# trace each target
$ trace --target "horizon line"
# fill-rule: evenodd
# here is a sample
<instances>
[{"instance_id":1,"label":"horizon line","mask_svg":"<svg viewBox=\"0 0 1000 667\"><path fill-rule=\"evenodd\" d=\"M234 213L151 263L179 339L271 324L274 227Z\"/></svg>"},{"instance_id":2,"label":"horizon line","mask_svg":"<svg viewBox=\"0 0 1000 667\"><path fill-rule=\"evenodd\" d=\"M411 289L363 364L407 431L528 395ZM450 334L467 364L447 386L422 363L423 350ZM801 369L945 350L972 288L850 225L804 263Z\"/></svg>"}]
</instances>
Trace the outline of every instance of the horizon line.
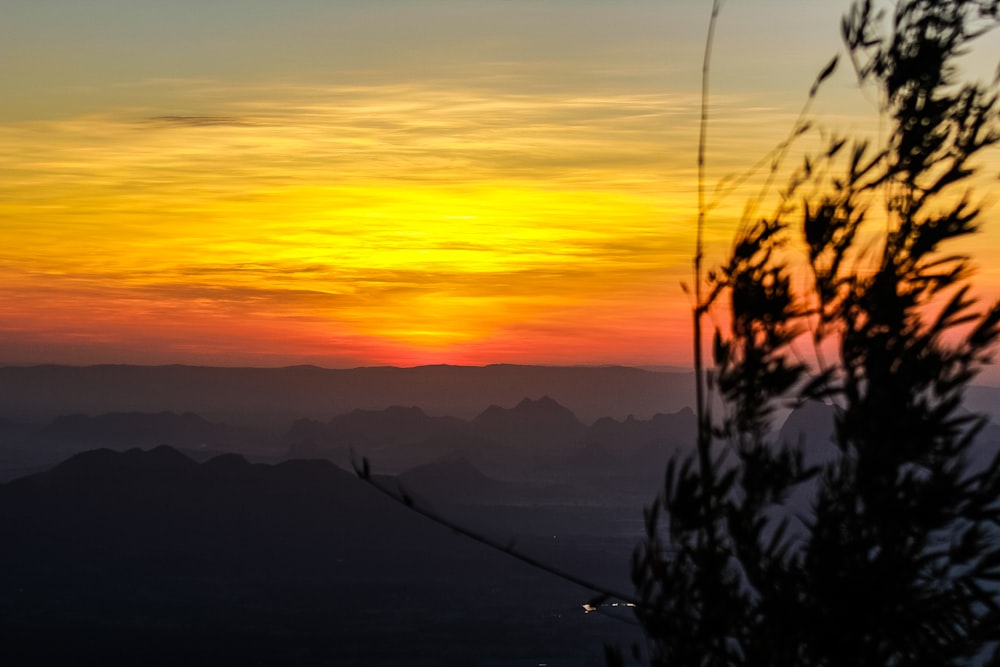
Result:
<instances>
[{"instance_id":1,"label":"horizon line","mask_svg":"<svg viewBox=\"0 0 1000 667\"><path fill-rule=\"evenodd\" d=\"M596 369L611 369L615 368L670 373L693 373L693 367L665 364L632 365L609 363L581 364L566 364L494 363L478 365L472 364L453 364L443 363L406 366L386 364L333 367L308 363L267 366L182 363L178 362L157 364L153 363L135 363L119 362L85 363L78 364L59 362L16 362L0 361L0 368L33 368L48 367L71 368L125 367L144 368L196 368L219 369L268 370L283 370L301 368L338 371L345 370L369 370L388 369L405 370L435 368L468 368L480 369L502 367L525 368Z\"/></svg>"}]
</instances>

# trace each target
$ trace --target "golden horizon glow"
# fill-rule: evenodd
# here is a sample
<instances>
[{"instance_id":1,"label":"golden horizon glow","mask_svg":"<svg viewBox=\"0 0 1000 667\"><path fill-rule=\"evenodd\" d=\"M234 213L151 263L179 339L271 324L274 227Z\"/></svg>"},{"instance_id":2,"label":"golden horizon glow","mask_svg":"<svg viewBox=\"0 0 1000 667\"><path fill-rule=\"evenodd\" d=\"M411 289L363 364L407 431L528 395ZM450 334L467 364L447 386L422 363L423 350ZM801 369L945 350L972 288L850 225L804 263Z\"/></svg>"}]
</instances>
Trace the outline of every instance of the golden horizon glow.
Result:
<instances>
[{"instance_id":1,"label":"golden horizon glow","mask_svg":"<svg viewBox=\"0 0 1000 667\"><path fill-rule=\"evenodd\" d=\"M690 31L708 20L689 6L676 16L657 3L580 2L577 11L527 2L294 4L303 15L283 14L271 4L247 0L235 25L225 1L201 14L148 2L99 1L94 5L110 24L75 24L73 3L17 8L11 21L49 30L39 46L12 29L0 82L23 93L0 113L0 270L0 362L289 364L354 365L445 363L685 364L690 357L689 305L679 283L689 282L695 214L699 41ZM784 63L794 72L777 88L754 90L743 40L734 26L716 59L720 82L712 95L710 183L745 170L786 135L814 73L837 47L835 37L818 46L804 10L787 14L800 31L788 37L815 61L788 63L780 52L755 54L752 65ZM747 197L756 193L764 174L757 174L714 209L706 233L710 260L723 257ZM821 122L844 131L869 131L861 97L847 73L835 78ZM76 40L90 68L67 80L68 45ZM1000 256L999 234L976 240L977 255ZM136 30L150 42L130 59L108 60L115 49L136 49ZM283 47L269 61L253 44L266 37ZM425 24L426 39L404 28L409 22ZM1000 285L998 269L987 270L986 285ZM861 112L842 101L848 94L861 99Z\"/></svg>"}]
</instances>

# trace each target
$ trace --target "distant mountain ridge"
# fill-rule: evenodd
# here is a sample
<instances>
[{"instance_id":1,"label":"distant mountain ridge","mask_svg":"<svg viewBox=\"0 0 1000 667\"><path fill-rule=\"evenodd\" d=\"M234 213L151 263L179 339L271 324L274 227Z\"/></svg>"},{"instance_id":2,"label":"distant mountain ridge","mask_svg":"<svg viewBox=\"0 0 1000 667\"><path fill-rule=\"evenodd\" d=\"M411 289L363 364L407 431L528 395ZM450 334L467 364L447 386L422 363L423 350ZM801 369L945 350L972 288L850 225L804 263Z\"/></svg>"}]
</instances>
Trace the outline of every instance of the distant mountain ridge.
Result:
<instances>
[{"instance_id":1,"label":"distant mountain ridge","mask_svg":"<svg viewBox=\"0 0 1000 667\"><path fill-rule=\"evenodd\" d=\"M548 395L535 399L528 397L509 408L492 404L471 420L448 417L430 417L418 407L391 406L380 411L358 410L335 417L325 424L315 420L298 420L285 436L292 441L288 456L328 457L336 450L351 449L391 458L409 452L410 462L404 468L445 457L465 457L496 462L497 458L554 460L575 458L589 445L599 445L608 451L611 468L649 468L651 461L664 462L669 453L693 441L695 417L689 408L669 414L658 413L649 420L638 420L631 416L622 421L604 417L588 427L578 420L573 412Z\"/></svg>"},{"instance_id":2,"label":"distant mountain ridge","mask_svg":"<svg viewBox=\"0 0 1000 667\"><path fill-rule=\"evenodd\" d=\"M195 412L212 421L254 420L280 424L299 417L322 418L358 409L379 410L388 405L420 406L429 413L471 418L489 404L509 405L527 396L551 395L586 423L605 416L624 418L628 413L649 417L658 412L671 412L691 404L693 388L692 373L658 372L625 367L563 367L502 365L482 366L426 366L411 368L382 367L347 369L326 369L310 366L278 368L222 368L218 367L101 365L83 367L46 365L0 367L0 417L42 419L77 413L92 415L114 412Z\"/></svg>"},{"instance_id":3,"label":"distant mountain ridge","mask_svg":"<svg viewBox=\"0 0 1000 667\"><path fill-rule=\"evenodd\" d=\"M495 405L490 406L471 421L472 432L481 437L494 439L504 445L524 451L536 450L567 451L578 445L586 429L571 411L550 397L546 395L538 399L523 398L514 408L505 408Z\"/></svg>"},{"instance_id":4,"label":"distant mountain ridge","mask_svg":"<svg viewBox=\"0 0 1000 667\"><path fill-rule=\"evenodd\" d=\"M669 456L692 445L695 439L695 416L688 407L671 413L657 413L648 419L603 417L586 426L571 410L552 397L544 395L537 398L523 397L511 407L491 404L470 419L429 415L418 406L390 406L377 410L360 408L322 420L302 418L273 432L212 421L194 413L154 412L117 412L95 415L60 415L42 427L0 418L0 481L13 479L48 467L80 451L104 447L121 450L135 447L148 448L164 444L183 449L201 460L225 452L234 452L268 461L321 458L349 468L352 455L368 457L384 472L397 472L444 459L462 459L502 477L528 466L542 465L588 478L613 476L643 480L660 476ZM790 414L777 435L778 440L804 443L809 462L826 461L837 453L831 438L833 413L832 407L808 402ZM1000 425L991 424L978 436L974 456L984 457L1000 440Z\"/></svg>"},{"instance_id":5,"label":"distant mountain ridge","mask_svg":"<svg viewBox=\"0 0 1000 667\"><path fill-rule=\"evenodd\" d=\"M588 427L553 397L523 398L510 408L492 404L471 419L429 415L418 406L389 406L380 410L356 409L324 420L301 418L278 430L236 426L207 419L195 413L153 412L115 412L93 416L78 414L57 416L46 425L34 426L8 421L0 423L0 481L43 469L78 452L94 448L129 449L168 445L185 450L200 460L229 451L266 461L323 458L349 468L352 456L366 456L377 462L382 471L397 472L446 457L464 457L479 465L508 470L545 464L558 466L575 456L577 472L586 472L588 459L577 457L586 446L599 445L606 454L604 462L591 458L594 473L640 469L647 471L692 438L694 415L688 408L671 414L656 413L650 420L603 418Z\"/></svg>"}]
</instances>

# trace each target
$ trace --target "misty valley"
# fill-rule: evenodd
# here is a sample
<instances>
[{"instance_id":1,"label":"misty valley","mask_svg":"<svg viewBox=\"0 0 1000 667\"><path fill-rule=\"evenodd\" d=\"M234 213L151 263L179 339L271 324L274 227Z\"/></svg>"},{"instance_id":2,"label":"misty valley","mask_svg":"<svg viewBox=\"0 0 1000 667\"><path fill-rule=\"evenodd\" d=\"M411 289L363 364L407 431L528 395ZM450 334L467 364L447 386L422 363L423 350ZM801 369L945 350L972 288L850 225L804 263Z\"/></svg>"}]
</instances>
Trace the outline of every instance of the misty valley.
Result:
<instances>
[{"instance_id":1,"label":"misty valley","mask_svg":"<svg viewBox=\"0 0 1000 667\"><path fill-rule=\"evenodd\" d=\"M642 509L658 492L668 458L695 445L695 416L685 402L691 375L623 368L443 367L333 371L309 367L265 370L119 366L78 368L43 366L0 368L0 632L4 634L5 664L130 664L603 665L603 646L641 644L641 635L629 609L439 526L389 498L354 473L362 463L370 468L373 483L402 494L414 504L602 587L631 592L629 559L642 530ZM780 438L805 441L809 458L829 457L832 408L808 403L780 420ZM985 459L1000 446L1000 427L990 425L981 436L978 451ZM979 386L969 396L970 408L992 405L997 391Z\"/></svg>"}]
</instances>

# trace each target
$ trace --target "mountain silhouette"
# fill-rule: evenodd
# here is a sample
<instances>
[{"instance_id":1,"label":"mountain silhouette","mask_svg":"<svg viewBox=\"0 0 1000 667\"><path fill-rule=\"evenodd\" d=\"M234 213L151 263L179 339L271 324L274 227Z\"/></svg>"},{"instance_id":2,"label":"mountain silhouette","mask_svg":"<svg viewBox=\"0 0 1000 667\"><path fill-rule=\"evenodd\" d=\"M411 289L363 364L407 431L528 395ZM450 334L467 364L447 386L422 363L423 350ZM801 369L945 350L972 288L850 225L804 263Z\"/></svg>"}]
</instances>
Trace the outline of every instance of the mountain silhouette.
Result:
<instances>
[{"instance_id":1,"label":"mountain silhouette","mask_svg":"<svg viewBox=\"0 0 1000 667\"><path fill-rule=\"evenodd\" d=\"M656 488L671 456L694 447L696 420L693 411L688 408L669 414L658 413L646 421L630 416L623 420L608 418L599 419L588 428L583 440L586 444L566 462L566 469L578 478L592 483L601 480L629 480L629 485L647 490Z\"/></svg>"},{"instance_id":2,"label":"mountain silhouette","mask_svg":"<svg viewBox=\"0 0 1000 667\"><path fill-rule=\"evenodd\" d=\"M513 408L503 408L493 404L472 421L473 432L482 437L491 439L516 451L550 455L556 453L564 453L579 446L586 428L571 411L546 395L536 400L525 398Z\"/></svg>"},{"instance_id":3,"label":"mountain silhouette","mask_svg":"<svg viewBox=\"0 0 1000 667\"><path fill-rule=\"evenodd\" d=\"M810 465L822 464L836 457L838 453L834 440L834 429L835 407L818 401L806 401L795 409L787 416L778 433L778 440L791 444L802 444L804 450L806 463Z\"/></svg>"},{"instance_id":4,"label":"mountain silhouette","mask_svg":"<svg viewBox=\"0 0 1000 667\"><path fill-rule=\"evenodd\" d=\"M670 414L658 413L648 420L637 419L630 415L624 421L608 417L597 420L588 430L586 436L586 442L605 445L609 451L617 452L621 455L633 455L643 448L651 445L679 447L693 445L696 435L696 419L693 411L688 407Z\"/></svg>"},{"instance_id":5,"label":"mountain silhouette","mask_svg":"<svg viewBox=\"0 0 1000 667\"><path fill-rule=\"evenodd\" d=\"M11 418L49 419L60 414L99 414L118 411L151 412L169 410L177 413L196 412L210 420L280 427L299 417L322 419L356 409L378 410L388 405L419 406L433 413L472 418L488 404L509 405L525 396L547 395L556 397L588 422L606 415L624 417L627 413L646 414L674 410L690 404L693 387L692 373L650 371L621 367L562 367L495 365L482 367L442 366L327 369L310 366L279 368L221 368L175 365L159 366L101 365L84 367L43 365L0 367L0 416Z\"/></svg>"},{"instance_id":6,"label":"mountain silhouette","mask_svg":"<svg viewBox=\"0 0 1000 667\"><path fill-rule=\"evenodd\" d=\"M378 493L356 477L325 461L291 461L275 465L255 464L233 453L198 463L166 445L146 451L97 450L79 454L48 471L0 485L0 619L5 664L386 664L405 665L468 664L483 655L507 656L511 661L558 655L574 665L600 655L600 637L613 638L622 632L576 613L553 625L559 610L578 608L585 591L549 578L437 526ZM599 643L583 648L579 637L590 636ZM497 633L497 619L503 619L504 633Z\"/></svg>"}]
</instances>

